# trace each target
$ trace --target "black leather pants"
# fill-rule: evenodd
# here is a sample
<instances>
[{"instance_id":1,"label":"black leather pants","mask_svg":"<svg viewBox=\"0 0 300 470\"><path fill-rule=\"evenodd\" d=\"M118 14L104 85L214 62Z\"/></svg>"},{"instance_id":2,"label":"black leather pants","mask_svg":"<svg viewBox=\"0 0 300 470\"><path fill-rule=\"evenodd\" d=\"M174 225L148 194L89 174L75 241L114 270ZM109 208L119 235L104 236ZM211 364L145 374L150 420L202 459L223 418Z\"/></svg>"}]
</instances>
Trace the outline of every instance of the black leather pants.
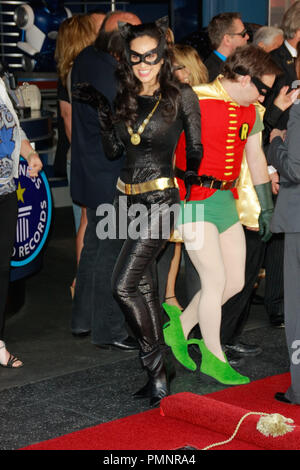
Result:
<instances>
[{"instance_id":1,"label":"black leather pants","mask_svg":"<svg viewBox=\"0 0 300 470\"><path fill-rule=\"evenodd\" d=\"M113 293L124 313L126 320L139 343L142 353L146 353L151 351L160 344L163 344L161 309L158 292L156 265L156 259L169 238L164 231L166 221L170 221L169 227L172 231L177 214L170 213L170 207L175 203L178 210L179 194L177 188L172 188L162 191L155 191L127 197L118 191L115 206L120 221L127 217L128 229L128 237L125 241L115 266L112 277L112 285ZM143 215L137 215L134 210L139 208L134 204L141 204ZM134 228L140 228L140 236L136 236ZM152 211L159 204L159 211Z\"/></svg>"}]
</instances>

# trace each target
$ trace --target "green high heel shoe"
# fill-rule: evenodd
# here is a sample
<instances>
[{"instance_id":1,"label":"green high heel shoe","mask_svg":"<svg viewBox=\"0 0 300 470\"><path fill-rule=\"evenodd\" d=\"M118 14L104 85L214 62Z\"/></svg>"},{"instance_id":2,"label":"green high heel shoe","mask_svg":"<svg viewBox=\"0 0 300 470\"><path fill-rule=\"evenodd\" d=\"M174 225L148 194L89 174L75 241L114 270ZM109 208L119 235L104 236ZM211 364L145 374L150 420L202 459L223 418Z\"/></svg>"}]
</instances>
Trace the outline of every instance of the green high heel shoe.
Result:
<instances>
[{"instance_id":1,"label":"green high heel shoe","mask_svg":"<svg viewBox=\"0 0 300 470\"><path fill-rule=\"evenodd\" d=\"M223 384L230 385L238 385L250 383L250 379L247 377L242 375L233 369L224 355L226 362L224 362L219 359L212 353L208 349L205 344L203 339L199 341L199 345L202 356L200 371L204 374L212 377Z\"/></svg>"},{"instance_id":2,"label":"green high heel shoe","mask_svg":"<svg viewBox=\"0 0 300 470\"><path fill-rule=\"evenodd\" d=\"M187 340L185 339L181 323L180 318L179 318L182 312L177 306L170 305L164 302L162 305L165 311L171 320L164 324L163 329L163 333L165 342L171 349L173 354L179 363L189 370L194 371L197 369L197 364L190 358L188 351L188 344L199 344L199 340L195 339Z\"/></svg>"}]
</instances>

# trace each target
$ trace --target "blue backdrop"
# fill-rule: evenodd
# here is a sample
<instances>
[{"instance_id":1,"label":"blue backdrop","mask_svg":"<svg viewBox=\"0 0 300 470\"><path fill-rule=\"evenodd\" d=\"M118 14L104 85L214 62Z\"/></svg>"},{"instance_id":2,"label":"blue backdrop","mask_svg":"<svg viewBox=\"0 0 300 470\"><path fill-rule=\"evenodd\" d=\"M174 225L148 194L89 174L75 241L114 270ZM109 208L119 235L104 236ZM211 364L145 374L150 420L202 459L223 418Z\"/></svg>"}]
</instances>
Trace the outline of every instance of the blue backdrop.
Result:
<instances>
[{"instance_id":1,"label":"blue backdrop","mask_svg":"<svg viewBox=\"0 0 300 470\"><path fill-rule=\"evenodd\" d=\"M222 12L229 12L231 11L240 12L242 17L243 21L253 23L264 25L268 25L268 0L203 0L203 26L206 27L212 17Z\"/></svg>"}]
</instances>

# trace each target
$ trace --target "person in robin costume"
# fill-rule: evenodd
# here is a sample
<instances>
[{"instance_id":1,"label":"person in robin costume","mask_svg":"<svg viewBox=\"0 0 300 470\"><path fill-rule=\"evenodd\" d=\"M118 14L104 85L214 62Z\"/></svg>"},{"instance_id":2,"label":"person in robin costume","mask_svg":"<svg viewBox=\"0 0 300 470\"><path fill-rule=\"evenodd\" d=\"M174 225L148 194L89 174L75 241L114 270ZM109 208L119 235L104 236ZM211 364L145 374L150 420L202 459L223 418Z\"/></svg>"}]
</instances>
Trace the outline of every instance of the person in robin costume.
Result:
<instances>
[{"instance_id":1,"label":"person in robin costume","mask_svg":"<svg viewBox=\"0 0 300 470\"><path fill-rule=\"evenodd\" d=\"M222 383L231 385L249 383L249 378L239 373L232 368L223 352L220 340L221 308L224 303L243 288L245 268L246 248L244 234L237 209L238 191L237 187L242 165L250 172L253 185L246 190L252 191L260 206L259 221L260 234L263 240L268 240L271 236L269 225L273 210L272 194L265 156L261 145L262 117L262 103L280 71L266 52L256 46L250 45L238 49L227 58L222 76L218 76L211 84L201 85L193 88L198 96L201 114L201 139L203 146L203 158L198 169L186 171L186 147L184 133L180 138L176 151L176 174L181 196L181 212L178 219L177 228L183 239L189 256L201 279L201 290L197 292L183 312L173 306L164 303L164 308L170 319L164 326L164 338L178 361L189 369L195 371L197 366L189 355L188 348L189 344L198 344L202 357L200 371ZM189 333L199 321L202 339L188 339ZM245 178L245 169L243 169L243 181Z\"/></svg>"}]
</instances>

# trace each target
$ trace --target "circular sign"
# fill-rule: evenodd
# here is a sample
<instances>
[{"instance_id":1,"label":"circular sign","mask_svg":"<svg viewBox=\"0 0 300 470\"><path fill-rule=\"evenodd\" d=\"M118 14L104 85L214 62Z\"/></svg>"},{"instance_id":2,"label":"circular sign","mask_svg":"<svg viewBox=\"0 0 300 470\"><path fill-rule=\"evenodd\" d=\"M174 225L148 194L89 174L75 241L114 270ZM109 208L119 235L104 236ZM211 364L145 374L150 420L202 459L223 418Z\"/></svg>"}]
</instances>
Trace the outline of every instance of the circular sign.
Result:
<instances>
[{"instance_id":1,"label":"circular sign","mask_svg":"<svg viewBox=\"0 0 300 470\"><path fill-rule=\"evenodd\" d=\"M16 231L16 236L11 263L12 267L20 267L28 264L37 257L44 245L47 238L51 222L52 208L52 202L50 188L45 174L42 170L37 177L31 178L28 173L28 163L21 157L19 165L19 178L15 180L17 190L16 190L18 202L18 217Z\"/></svg>"}]
</instances>

